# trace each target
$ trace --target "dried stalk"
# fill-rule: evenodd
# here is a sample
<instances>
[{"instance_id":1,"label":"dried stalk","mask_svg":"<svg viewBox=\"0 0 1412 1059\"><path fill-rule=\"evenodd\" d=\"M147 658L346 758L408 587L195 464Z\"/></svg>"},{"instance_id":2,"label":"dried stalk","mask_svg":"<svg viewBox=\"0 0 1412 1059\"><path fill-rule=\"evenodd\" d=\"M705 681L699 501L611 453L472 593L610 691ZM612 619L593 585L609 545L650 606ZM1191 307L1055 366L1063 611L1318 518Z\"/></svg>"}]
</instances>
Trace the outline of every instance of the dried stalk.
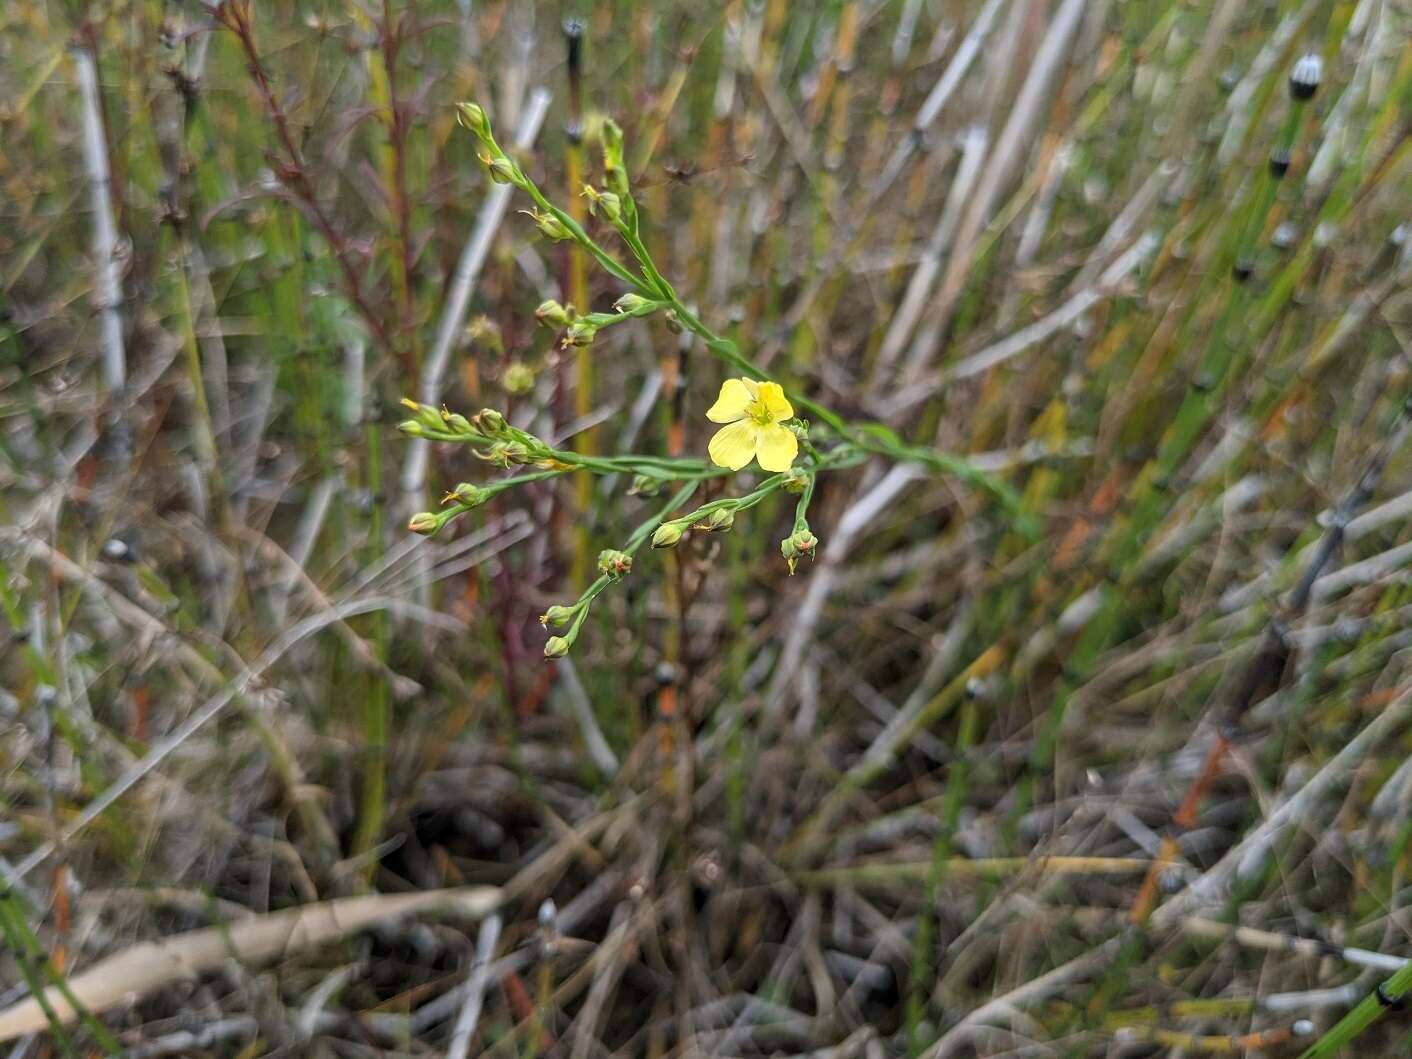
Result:
<instances>
[{"instance_id":1,"label":"dried stalk","mask_svg":"<svg viewBox=\"0 0 1412 1059\"><path fill-rule=\"evenodd\" d=\"M218 969L231 959L252 963L287 957L322 946L372 926L412 914L446 910L472 917L485 917L501 904L500 890L489 887L468 887L419 893L362 896L309 905L141 943L99 961L85 971L68 979L67 988L88 1013L99 1013L139 999L170 984ZM29 997L0 1013L0 1042L47 1029L50 1024L38 999ZM60 988L51 985L43 997L61 1025L72 1024L79 1016Z\"/></svg>"}]
</instances>

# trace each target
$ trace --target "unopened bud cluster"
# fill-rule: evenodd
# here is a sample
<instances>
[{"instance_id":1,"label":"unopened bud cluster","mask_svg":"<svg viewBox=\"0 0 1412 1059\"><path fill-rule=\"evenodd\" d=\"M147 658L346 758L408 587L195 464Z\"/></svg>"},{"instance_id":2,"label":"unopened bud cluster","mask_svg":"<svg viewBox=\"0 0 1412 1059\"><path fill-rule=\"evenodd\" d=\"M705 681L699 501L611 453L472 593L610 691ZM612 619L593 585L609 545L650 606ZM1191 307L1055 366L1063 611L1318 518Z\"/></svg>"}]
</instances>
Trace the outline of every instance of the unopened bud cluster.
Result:
<instances>
[{"instance_id":1,"label":"unopened bud cluster","mask_svg":"<svg viewBox=\"0 0 1412 1059\"><path fill-rule=\"evenodd\" d=\"M612 549L604 549L598 556L597 568L600 574L616 580L631 572L633 562L632 557L623 551Z\"/></svg>"},{"instance_id":2,"label":"unopened bud cluster","mask_svg":"<svg viewBox=\"0 0 1412 1059\"><path fill-rule=\"evenodd\" d=\"M563 332L561 344L565 348L590 346L603 328L619 323L628 318L647 315L661 308L662 303L648 299L634 292L627 292L614 303L614 313L600 313L580 314L572 304L566 305L552 299L542 302L535 311L536 319L545 326Z\"/></svg>"},{"instance_id":3,"label":"unopened bud cluster","mask_svg":"<svg viewBox=\"0 0 1412 1059\"><path fill-rule=\"evenodd\" d=\"M717 501L681 518L663 523L655 532L651 540L652 547L660 549L674 547L690 528L710 533L721 533L730 531L734 526L739 503L732 501Z\"/></svg>"},{"instance_id":4,"label":"unopened bud cluster","mask_svg":"<svg viewBox=\"0 0 1412 1059\"><path fill-rule=\"evenodd\" d=\"M781 552L787 563L791 576L795 571L796 565L800 559L806 557L813 558L818 544L818 539L808 528L804 527L796 530L793 534L781 541Z\"/></svg>"},{"instance_id":5,"label":"unopened bud cluster","mask_svg":"<svg viewBox=\"0 0 1412 1059\"><path fill-rule=\"evenodd\" d=\"M431 440L470 443L478 458L505 468L528 465L553 470L564 469L556 453L535 436L510 425L498 410L486 408L469 417L404 398L401 404L414 414L398 424L398 430L409 436ZM455 518L482 505L511 483L492 483L482 486L467 482L459 484L443 497L443 511L418 513L409 520L408 527L414 533L433 535Z\"/></svg>"},{"instance_id":6,"label":"unopened bud cluster","mask_svg":"<svg viewBox=\"0 0 1412 1059\"><path fill-rule=\"evenodd\" d=\"M493 409L484 409L469 418L444 408L439 409L404 398L400 403L414 415L398 423L397 430L408 436L444 441L463 441L485 443L504 438L526 439L530 436L509 427L501 413Z\"/></svg>"}]
</instances>

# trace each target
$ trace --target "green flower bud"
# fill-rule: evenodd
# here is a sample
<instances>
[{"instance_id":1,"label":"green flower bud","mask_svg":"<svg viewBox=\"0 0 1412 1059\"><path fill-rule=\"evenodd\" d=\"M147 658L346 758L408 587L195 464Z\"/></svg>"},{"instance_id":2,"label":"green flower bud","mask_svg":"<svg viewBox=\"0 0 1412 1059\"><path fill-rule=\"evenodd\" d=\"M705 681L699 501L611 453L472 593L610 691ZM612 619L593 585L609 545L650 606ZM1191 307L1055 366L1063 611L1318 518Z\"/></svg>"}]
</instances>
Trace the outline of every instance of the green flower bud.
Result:
<instances>
[{"instance_id":1,"label":"green flower bud","mask_svg":"<svg viewBox=\"0 0 1412 1059\"><path fill-rule=\"evenodd\" d=\"M800 554L808 554L812 555L818 543L818 538L807 528L795 532L790 538L794 543Z\"/></svg>"},{"instance_id":2,"label":"green flower bud","mask_svg":"<svg viewBox=\"0 0 1412 1059\"><path fill-rule=\"evenodd\" d=\"M625 575L631 571L633 561L631 556L619 550L607 549L599 553L597 568L599 573L616 579Z\"/></svg>"},{"instance_id":3,"label":"green flower bud","mask_svg":"<svg viewBox=\"0 0 1412 1059\"><path fill-rule=\"evenodd\" d=\"M506 441L502 440L493 442L485 451L476 453L480 458L506 468L512 465L522 465L528 462L530 458L527 446L517 441Z\"/></svg>"},{"instance_id":4,"label":"green flower bud","mask_svg":"<svg viewBox=\"0 0 1412 1059\"><path fill-rule=\"evenodd\" d=\"M429 405L421 404L409 398L403 398L400 403L414 414L415 418L425 430L440 431L444 428L441 412Z\"/></svg>"},{"instance_id":5,"label":"green flower bud","mask_svg":"<svg viewBox=\"0 0 1412 1059\"><path fill-rule=\"evenodd\" d=\"M446 503L454 502L466 508L475 508L485 503L493 494L488 490L470 483L459 483L452 492L448 493L444 501Z\"/></svg>"},{"instance_id":6,"label":"green flower bud","mask_svg":"<svg viewBox=\"0 0 1412 1059\"><path fill-rule=\"evenodd\" d=\"M662 480L652 476L638 474L633 477L628 490L628 494L634 496L652 497L659 494L662 484Z\"/></svg>"},{"instance_id":7,"label":"green flower bud","mask_svg":"<svg viewBox=\"0 0 1412 1059\"><path fill-rule=\"evenodd\" d=\"M502 380L502 385L507 392L513 395L522 395L528 393L533 387L535 376L534 371L522 361L517 360L507 365Z\"/></svg>"},{"instance_id":8,"label":"green flower bud","mask_svg":"<svg viewBox=\"0 0 1412 1059\"><path fill-rule=\"evenodd\" d=\"M518 183L518 172L513 162L503 154L494 155L483 153L478 155L479 159L486 168L492 180L497 183L506 185Z\"/></svg>"},{"instance_id":9,"label":"green flower bud","mask_svg":"<svg viewBox=\"0 0 1412 1059\"><path fill-rule=\"evenodd\" d=\"M535 312L536 319L543 325L557 329L564 329L576 317L572 306L567 307L554 300L550 299L542 302Z\"/></svg>"},{"instance_id":10,"label":"green flower bud","mask_svg":"<svg viewBox=\"0 0 1412 1059\"><path fill-rule=\"evenodd\" d=\"M563 241L573 237L569 229L554 214L541 214L536 210L531 211L520 211L523 215L530 216L543 235L554 241Z\"/></svg>"},{"instance_id":11,"label":"green flower bud","mask_svg":"<svg viewBox=\"0 0 1412 1059\"><path fill-rule=\"evenodd\" d=\"M466 417L458 413L452 413L448 411L443 411L443 420L446 427L453 433L465 436L476 436L478 432Z\"/></svg>"},{"instance_id":12,"label":"green flower bud","mask_svg":"<svg viewBox=\"0 0 1412 1059\"><path fill-rule=\"evenodd\" d=\"M503 435L508 429L506 421L501 413L493 409L484 408L474 416L474 423L485 436L493 438Z\"/></svg>"},{"instance_id":13,"label":"green flower bud","mask_svg":"<svg viewBox=\"0 0 1412 1059\"><path fill-rule=\"evenodd\" d=\"M595 216L600 216L612 223L616 224L621 218L621 201L618 195L610 191L606 192L601 192L589 185L585 185L583 189L584 196L588 198L590 213Z\"/></svg>"},{"instance_id":14,"label":"green flower bud","mask_svg":"<svg viewBox=\"0 0 1412 1059\"><path fill-rule=\"evenodd\" d=\"M397 428L400 432L410 437L423 437L423 428L421 423L414 419L408 419L398 423Z\"/></svg>"},{"instance_id":15,"label":"green flower bud","mask_svg":"<svg viewBox=\"0 0 1412 1059\"><path fill-rule=\"evenodd\" d=\"M428 536L435 534L441 527L441 519L436 513L428 512L421 512L412 516L408 524L408 528L411 532Z\"/></svg>"},{"instance_id":16,"label":"green flower bud","mask_svg":"<svg viewBox=\"0 0 1412 1059\"><path fill-rule=\"evenodd\" d=\"M547 627L552 624L556 627L560 627L569 623L575 616L577 608L555 604L549 607L539 620L542 626Z\"/></svg>"},{"instance_id":17,"label":"green flower bud","mask_svg":"<svg viewBox=\"0 0 1412 1059\"><path fill-rule=\"evenodd\" d=\"M680 525L674 522L666 522L659 526L651 539L651 546L655 549L672 548L681 540L684 530Z\"/></svg>"},{"instance_id":18,"label":"green flower bud","mask_svg":"<svg viewBox=\"0 0 1412 1059\"><path fill-rule=\"evenodd\" d=\"M812 557L818 542L817 538L807 529L802 529L781 541L781 552L788 564L791 576L795 571L796 565L799 559L807 555Z\"/></svg>"},{"instance_id":19,"label":"green flower bud","mask_svg":"<svg viewBox=\"0 0 1412 1059\"><path fill-rule=\"evenodd\" d=\"M552 636L546 641L543 651L544 657L549 660L565 657L568 653L572 645L570 640L559 636Z\"/></svg>"},{"instance_id":20,"label":"green flower bud","mask_svg":"<svg viewBox=\"0 0 1412 1059\"><path fill-rule=\"evenodd\" d=\"M463 102L456 105L458 123L472 132L483 140L489 138L491 134L490 124L483 108L474 102Z\"/></svg>"},{"instance_id":21,"label":"green flower bud","mask_svg":"<svg viewBox=\"0 0 1412 1059\"><path fill-rule=\"evenodd\" d=\"M808 484L808 475L801 467L793 466L785 472L785 478L781 487L786 491L797 495L802 493Z\"/></svg>"},{"instance_id":22,"label":"green flower bud","mask_svg":"<svg viewBox=\"0 0 1412 1059\"><path fill-rule=\"evenodd\" d=\"M604 120L601 131L603 155L604 180L610 191L623 198L627 197L629 188L624 157L623 133L620 127L612 119Z\"/></svg>"},{"instance_id":23,"label":"green flower bud","mask_svg":"<svg viewBox=\"0 0 1412 1059\"><path fill-rule=\"evenodd\" d=\"M599 130L605 156L621 161L624 151L624 136L621 128L612 118L604 118Z\"/></svg>"},{"instance_id":24,"label":"green flower bud","mask_svg":"<svg viewBox=\"0 0 1412 1059\"><path fill-rule=\"evenodd\" d=\"M651 301L633 292L624 293L614 304L613 308L620 313L629 313L637 311L651 305Z\"/></svg>"},{"instance_id":25,"label":"green flower bud","mask_svg":"<svg viewBox=\"0 0 1412 1059\"><path fill-rule=\"evenodd\" d=\"M569 346L585 347L592 344L598 330L597 326L584 319L577 319L568 326L562 345Z\"/></svg>"},{"instance_id":26,"label":"green flower bud","mask_svg":"<svg viewBox=\"0 0 1412 1059\"><path fill-rule=\"evenodd\" d=\"M728 532L733 526L735 519L735 511L731 508L720 508L713 511L696 525L707 532Z\"/></svg>"}]
</instances>

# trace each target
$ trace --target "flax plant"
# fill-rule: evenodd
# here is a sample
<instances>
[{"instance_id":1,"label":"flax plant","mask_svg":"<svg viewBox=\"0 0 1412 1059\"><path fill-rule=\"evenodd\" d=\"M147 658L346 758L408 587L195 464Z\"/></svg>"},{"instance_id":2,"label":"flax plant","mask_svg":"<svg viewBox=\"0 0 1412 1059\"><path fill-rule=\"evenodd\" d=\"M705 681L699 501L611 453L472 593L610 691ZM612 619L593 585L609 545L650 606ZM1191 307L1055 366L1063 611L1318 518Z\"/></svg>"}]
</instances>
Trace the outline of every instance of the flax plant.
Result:
<instances>
[{"instance_id":1,"label":"flax plant","mask_svg":"<svg viewBox=\"0 0 1412 1059\"><path fill-rule=\"evenodd\" d=\"M793 529L778 545L792 575L802 559L814 557L819 541L809 528L807 514L819 473L856 465L871 457L917 464L929 472L954 476L992 492L1021 526L1018 499L1006 482L961 458L930 447L910 445L880 423L851 423L826 406L773 380L730 339L722 337L699 318L662 274L645 244L642 219L628 179L622 130L609 118L602 123L602 185L583 184L581 192L591 214L613 229L633 262L625 265L568 211L554 204L496 140L484 107L469 101L458 106L458 120L479 142L478 156L492 181L523 191L534 204L529 215L541 233L554 242L572 242L624 287L609 313L587 311L548 300L535 312L539 322L561 335L560 346L584 353L592 348L601 331L659 314L673 332L693 334L722 366L740 375L725 379L707 418L721 426L709 445L710 462L681 458L626 455L599 457L584 451L561 452L510 423L491 408L470 417L404 400L415 415L398 426L407 436L472 445L478 457L502 467L529 466L536 470L479 486L464 482L446 494L441 510L416 513L407 524L411 531L430 536L499 493L568 473L609 474L630 471L652 486L684 482L667 507L640 525L621 547L604 550L598 563L599 576L573 603L549 608L541 623L565 629L545 642L544 655L551 659L566 656L578 636L596 596L631 569L631 559L649 535L652 548L674 548L689 531L724 532L733 528L736 517L782 489L798 495ZM676 518L667 517L689 498L702 480L734 473L754 461L771 474L746 494L714 500ZM795 414L795 405L817 418L817 425Z\"/></svg>"}]
</instances>

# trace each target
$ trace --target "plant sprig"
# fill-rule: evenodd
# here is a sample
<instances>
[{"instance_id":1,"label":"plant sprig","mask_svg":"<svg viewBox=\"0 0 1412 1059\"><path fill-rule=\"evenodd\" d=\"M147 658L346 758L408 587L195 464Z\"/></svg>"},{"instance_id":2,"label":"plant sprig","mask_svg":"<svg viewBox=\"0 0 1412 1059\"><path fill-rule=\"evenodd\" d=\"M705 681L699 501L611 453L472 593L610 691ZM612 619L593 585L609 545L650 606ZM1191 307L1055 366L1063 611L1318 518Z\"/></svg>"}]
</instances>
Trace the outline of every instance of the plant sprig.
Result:
<instances>
[{"instance_id":1,"label":"plant sprig","mask_svg":"<svg viewBox=\"0 0 1412 1059\"><path fill-rule=\"evenodd\" d=\"M826 427L821 449L811 442L808 424L795 418L785 426L799 438L807 463L770 475L745 496L717 498L680 517L672 518L705 479L733 472L702 460L636 455L602 456L557 450L489 408L469 417L404 400L413 416L398 425L403 433L432 440L471 444L479 457L503 467L522 466L534 469L481 486L463 482L445 496L441 511L414 514L408 527L429 536L503 491L575 471L603 474L631 473L648 488L673 480L684 483L652 518L640 524L622 548L602 551L598 564L599 576L572 603L549 606L540 622L563 631L550 637L543 651L547 658L563 657L573 646L597 596L631 570L635 553L649 540L654 548L674 547L688 531L723 532L732 529L736 517L782 489L799 495L791 532L779 545L792 575L800 559L815 555L819 543L806 518L820 472L854 465L872 456L919 464L933 472L954 475L995 495L1020 520L1019 498L1009 485L959 456L906 442L881 423L850 424L830 408L802 394L781 388L792 406L806 411ZM639 212L626 175L622 131L609 120L601 132L604 187L583 186L590 213L607 221L618 234L636 266L636 273L590 235L568 212L552 204L519 164L498 145L484 110L472 102L458 106L458 120L480 140L479 158L493 180L523 190L535 204L527 214L548 239L574 241L627 289L614 304L612 313L590 312L552 300L543 302L534 313L540 322L561 332L563 347L591 347L599 332L630 320L663 313L671 330L696 334L713 356L751 381L768 382L770 377L731 340L713 331L680 297L655 263L641 236Z\"/></svg>"},{"instance_id":2,"label":"plant sprig","mask_svg":"<svg viewBox=\"0 0 1412 1059\"><path fill-rule=\"evenodd\" d=\"M644 301L634 306L633 316L664 312L674 327L690 331L702 339L708 351L724 363L755 380L768 380L768 374L741 352L735 342L716 333L685 304L659 270L640 235L639 214L626 177L621 130L611 119L603 123L603 165L607 191L584 185L591 212L609 221L639 265L641 275L634 276L565 212L552 205L520 166L506 156L494 139L485 111L475 103L459 104L460 122L479 138L484 149L480 156L494 180L511 184L528 194L553 222L551 238L572 238L608 271L631 287L630 293ZM1023 523L1018 496L1008 483L953 454L925 446L909 444L880 423L850 424L828 407L787 387L785 392L791 402L815 416L835 433L840 441L863 452L903 462L917 463L931 471L955 475L994 494L1019 522Z\"/></svg>"}]
</instances>

